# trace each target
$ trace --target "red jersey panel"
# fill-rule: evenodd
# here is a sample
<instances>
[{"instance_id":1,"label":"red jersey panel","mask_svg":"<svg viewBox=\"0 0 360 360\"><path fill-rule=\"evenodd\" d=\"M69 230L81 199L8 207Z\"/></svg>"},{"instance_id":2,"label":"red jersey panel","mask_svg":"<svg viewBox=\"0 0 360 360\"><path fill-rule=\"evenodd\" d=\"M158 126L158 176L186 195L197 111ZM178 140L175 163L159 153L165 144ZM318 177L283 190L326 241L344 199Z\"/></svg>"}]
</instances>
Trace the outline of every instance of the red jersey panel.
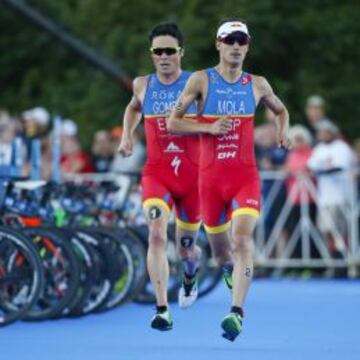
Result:
<instances>
[{"instance_id":1,"label":"red jersey panel","mask_svg":"<svg viewBox=\"0 0 360 360\"><path fill-rule=\"evenodd\" d=\"M257 216L260 208L260 182L255 158L254 143L254 124L256 105L252 87L251 76L244 71L235 83L230 83L223 79L215 68L207 70L208 80L208 94L201 114L197 120L201 122L211 123L224 116L230 118L232 122L232 129L225 135L216 136L208 134L201 134L200 165L200 190L201 212L204 222L208 231L215 233L217 228L220 232L224 231L223 225L229 222L232 215L245 214Z\"/></svg>"}]
</instances>

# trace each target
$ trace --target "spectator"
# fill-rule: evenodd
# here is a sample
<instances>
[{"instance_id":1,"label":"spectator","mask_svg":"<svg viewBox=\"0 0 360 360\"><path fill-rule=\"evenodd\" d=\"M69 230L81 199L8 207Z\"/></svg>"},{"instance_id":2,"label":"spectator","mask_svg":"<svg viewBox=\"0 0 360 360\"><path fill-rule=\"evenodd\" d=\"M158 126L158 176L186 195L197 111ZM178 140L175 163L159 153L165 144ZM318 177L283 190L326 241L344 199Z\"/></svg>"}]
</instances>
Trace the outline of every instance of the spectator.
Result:
<instances>
[{"instance_id":1,"label":"spectator","mask_svg":"<svg viewBox=\"0 0 360 360\"><path fill-rule=\"evenodd\" d=\"M312 138L310 133L303 125L295 125L289 129L289 137L292 143L293 147L287 158L285 165L285 170L288 176L286 181L288 197L289 201L294 205L300 205L302 199L308 202L312 199L310 195L307 191L301 200L300 188L299 175L304 175L308 174L307 162L312 153Z\"/></svg>"},{"instance_id":2,"label":"spectator","mask_svg":"<svg viewBox=\"0 0 360 360\"><path fill-rule=\"evenodd\" d=\"M312 137L307 128L301 125L295 125L289 129L289 137L293 146L293 147L288 156L285 165L285 169L287 176L286 181L287 195L287 199L291 207L291 209L285 225L285 238L288 240L293 234L300 221L302 213L302 204L308 206L308 213L312 221L315 222L316 206L315 208L314 200L308 187L315 187L309 181L309 172L307 167L307 163L312 153ZM298 242L293 254L294 257L301 257L300 242Z\"/></svg>"},{"instance_id":3,"label":"spectator","mask_svg":"<svg viewBox=\"0 0 360 360\"><path fill-rule=\"evenodd\" d=\"M82 150L81 146L77 137L77 126L73 120L67 119L63 121L61 131L61 142L62 148L61 165L61 169L62 173L82 173L93 172L93 168L90 157L86 152Z\"/></svg>"},{"instance_id":4,"label":"spectator","mask_svg":"<svg viewBox=\"0 0 360 360\"><path fill-rule=\"evenodd\" d=\"M23 124L23 134L19 134L22 138L24 142L26 150L24 170L24 175L30 175L31 169L31 160L32 156L31 149L32 139L39 139L41 143L41 150L48 149L49 140L50 136L50 114L45 108L41 107L36 107L31 109L27 110L22 113L21 117ZM51 170L48 168L48 164L42 162L42 171L43 175L47 178L48 174ZM43 160L47 161L48 153ZM21 130L19 127L17 131Z\"/></svg>"},{"instance_id":5,"label":"spectator","mask_svg":"<svg viewBox=\"0 0 360 360\"><path fill-rule=\"evenodd\" d=\"M113 147L111 136L109 132L105 130L101 130L96 132L94 136L94 140L92 146L92 160L95 171L102 173L110 171L110 166L114 157L114 145Z\"/></svg>"},{"instance_id":6,"label":"spectator","mask_svg":"<svg viewBox=\"0 0 360 360\"><path fill-rule=\"evenodd\" d=\"M357 189L357 205L359 210L360 208L360 138L356 138L353 145L354 146L354 150L356 155L357 166L357 170L355 176L354 176L356 180L355 180L357 184L356 191ZM358 213L358 227L360 230L360 213Z\"/></svg>"},{"instance_id":7,"label":"spectator","mask_svg":"<svg viewBox=\"0 0 360 360\"><path fill-rule=\"evenodd\" d=\"M64 138L70 137L69 138L77 137L78 133L78 128L75 122L71 119L64 119L61 123L61 136Z\"/></svg>"},{"instance_id":8,"label":"spectator","mask_svg":"<svg viewBox=\"0 0 360 360\"><path fill-rule=\"evenodd\" d=\"M0 109L0 167L6 168L11 165L12 157L12 142L15 136L15 125L10 116L6 111Z\"/></svg>"},{"instance_id":9,"label":"spectator","mask_svg":"<svg viewBox=\"0 0 360 360\"><path fill-rule=\"evenodd\" d=\"M42 140L41 147L41 177L46 180L50 179L52 175L52 140L50 136L48 136Z\"/></svg>"},{"instance_id":10,"label":"spectator","mask_svg":"<svg viewBox=\"0 0 360 360\"><path fill-rule=\"evenodd\" d=\"M306 118L305 125L308 129L313 137L317 136L316 135L316 125L318 122L326 117L325 112L325 101L321 96L317 95L313 95L309 97L306 99L305 112Z\"/></svg>"},{"instance_id":11,"label":"spectator","mask_svg":"<svg viewBox=\"0 0 360 360\"><path fill-rule=\"evenodd\" d=\"M22 113L22 117L24 124L25 136L29 138L35 138L33 137L41 138L47 135L49 131L50 125L50 114L45 108L41 107L35 107L35 108L27 110Z\"/></svg>"},{"instance_id":12,"label":"spectator","mask_svg":"<svg viewBox=\"0 0 360 360\"><path fill-rule=\"evenodd\" d=\"M260 170L278 170L282 168L286 159L287 151L277 146L276 137L275 125L273 120L275 115L268 109L265 109L265 115L266 123L257 127L255 130L255 152L258 165Z\"/></svg>"},{"instance_id":13,"label":"spectator","mask_svg":"<svg viewBox=\"0 0 360 360\"><path fill-rule=\"evenodd\" d=\"M348 170L354 167L356 163L355 154L347 143L340 138L340 132L337 126L329 120L325 119L320 121L316 124L318 144L315 147L312 154L309 159L307 165L317 176L318 182L318 226L328 243L329 249L333 257L337 258L342 256L345 250L345 246L347 239L349 204L351 199L352 177Z\"/></svg>"},{"instance_id":14,"label":"spectator","mask_svg":"<svg viewBox=\"0 0 360 360\"><path fill-rule=\"evenodd\" d=\"M277 147L274 119L274 115L270 110L266 109L265 112L266 123L260 126L255 129L255 154L259 169L265 171L274 171L283 169L287 154L287 150ZM279 189L269 210L264 215L265 234L266 238L271 234L274 225L282 209L285 200L286 190L282 179L275 178L270 173L269 176L265 175L262 180L262 185L261 189L263 202L266 203L271 190L275 186L279 186Z\"/></svg>"},{"instance_id":15,"label":"spectator","mask_svg":"<svg viewBox=\"0 0 360 360\"><path fill-rule=\"evenodd\" d=\"M116 152L118 144L118 143L121 139L123 131L123 127L121 126L115 126L111 131L111 138L113 142L114 150Z\"/></svg>"}]
</instances>

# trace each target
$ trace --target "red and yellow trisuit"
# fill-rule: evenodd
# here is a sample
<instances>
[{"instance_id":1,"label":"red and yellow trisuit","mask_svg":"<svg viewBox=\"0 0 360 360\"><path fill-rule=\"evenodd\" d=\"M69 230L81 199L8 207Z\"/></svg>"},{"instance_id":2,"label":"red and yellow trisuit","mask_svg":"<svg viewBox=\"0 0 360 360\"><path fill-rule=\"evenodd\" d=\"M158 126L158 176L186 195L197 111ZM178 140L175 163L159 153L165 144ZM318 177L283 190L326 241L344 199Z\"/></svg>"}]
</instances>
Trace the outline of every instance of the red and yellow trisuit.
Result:
<instances>
[{"instance_id":1,"label":"red and yellow trisuit","mask_svg":"<svg viewBox=\"0 0 360 360\"><path fill-rule=\"evenodd\" d=\"M187 80L192 73L183 70L178 79L171 84L164 84L160 82L156 74L149 75L143 105L143 110L147 148L147 159L142 176L143 207L148 209L150 216L159 206L169 213L175 205L177 225L186 230L196 231L200 224L199 194L198 190L199 135L176 135L168 132L166 124L167 117L185 86ZM184 121L188 119L195 119L196 115L195 104L192 104L187 111Z\"/></svg>"},{"instance_id":2,"label":"red and yellow trisuit","mask_svg":"<svg viewBox=\"0 0 360 360\"><path fill-rule=\"evenodd\" d=\"M254 124L256 105L254 95L251 75L243 71L238 80L233 83L229 83L219 74L215 68L206 69L208 78L208 93L198 121L210 123L225 115L229 116L232 121L232 129L225 135L216 136L208 134L202 134L200 144L200 160L199 183L201 214L207 232L214 234L223 232L230 227L232 217L243 214L259 217L260 204L260 181L254 153Z\"/></svg>"}]
</instances>

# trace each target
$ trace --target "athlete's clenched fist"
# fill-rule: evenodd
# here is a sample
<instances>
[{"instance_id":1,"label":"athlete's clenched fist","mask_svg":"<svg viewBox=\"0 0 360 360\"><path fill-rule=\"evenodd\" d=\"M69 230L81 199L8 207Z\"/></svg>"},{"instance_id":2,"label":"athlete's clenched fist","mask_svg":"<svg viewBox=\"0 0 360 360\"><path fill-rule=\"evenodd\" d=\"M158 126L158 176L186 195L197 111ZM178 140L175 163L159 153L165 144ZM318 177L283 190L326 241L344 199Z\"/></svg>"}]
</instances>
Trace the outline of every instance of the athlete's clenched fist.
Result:
<instances>
[{"instance_id":1,"label":"athlete's clenched fist","mask_svg":"<svg viewBox=\"0 0 360 360\"><path fill-rule=\"evenodd\" d=\"M209 133L213 135L223 135L228 133L232 128L232 120L227 116L223 116L210 125L209 129Z\"/></svg>"},{"instance_id":2,"label":"athlete's clenched fist","mask_svg":"<svg viewBox=\"0 0 360 360\"><path fill-rule=\"evenodd\" d=\"M122 135L123 136L117 150L122 156L127 157L131 156L133 152L133 140L131 137Z\"/></svg>"}]
</instances>

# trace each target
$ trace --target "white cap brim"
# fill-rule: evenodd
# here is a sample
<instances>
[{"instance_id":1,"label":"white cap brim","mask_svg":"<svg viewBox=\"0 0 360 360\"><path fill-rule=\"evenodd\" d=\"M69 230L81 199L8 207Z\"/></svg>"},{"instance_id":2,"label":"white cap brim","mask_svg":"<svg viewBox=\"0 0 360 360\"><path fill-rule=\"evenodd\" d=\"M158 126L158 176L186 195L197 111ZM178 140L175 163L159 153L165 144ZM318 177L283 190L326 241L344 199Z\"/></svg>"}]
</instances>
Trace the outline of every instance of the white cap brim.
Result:
<instances>
[{"instance_id":1,"label":"white cap brim","mask_svg":"<svg viewBox=\"0 0 360 360\"><path fill-rule=\"evenodd\" d=\"M218 30L217 33L217 37L218 39L222 39L235 32L241 32L245 34L250 38L250 36L247 25L243 23L238 21L233 21L235 22L227 22L221 25Z\"/></svg>"}]
</instances>

